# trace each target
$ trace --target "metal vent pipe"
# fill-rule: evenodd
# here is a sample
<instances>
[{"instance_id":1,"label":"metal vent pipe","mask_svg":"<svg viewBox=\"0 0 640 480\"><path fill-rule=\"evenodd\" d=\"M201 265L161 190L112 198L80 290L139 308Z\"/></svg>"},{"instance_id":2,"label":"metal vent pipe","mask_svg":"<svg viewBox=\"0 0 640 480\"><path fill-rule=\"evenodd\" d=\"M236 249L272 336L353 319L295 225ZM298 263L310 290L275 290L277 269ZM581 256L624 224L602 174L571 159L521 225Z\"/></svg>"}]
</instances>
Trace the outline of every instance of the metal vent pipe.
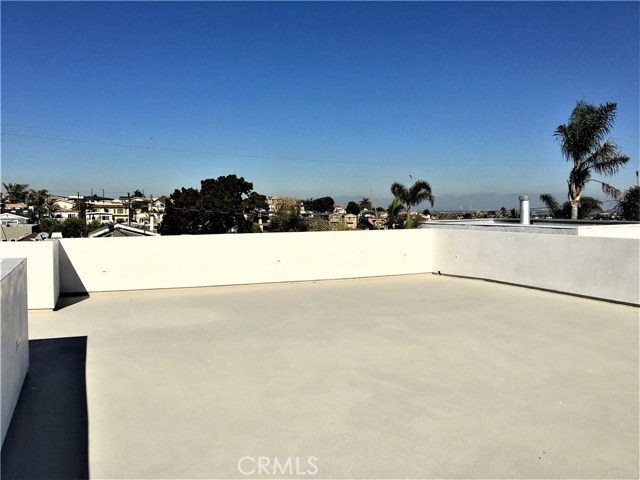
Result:
<instances>
[{"instance_id":1,"label":"metal vent pipe","mask_svg":"<svg viewBox=\"0 0 640 480\"><path fill-rule=\"evenodd\" d=\"M519 196L520 204L520 225L530 225L530 214L529 195L523 195Z\"/></svg>"}]
</instances>

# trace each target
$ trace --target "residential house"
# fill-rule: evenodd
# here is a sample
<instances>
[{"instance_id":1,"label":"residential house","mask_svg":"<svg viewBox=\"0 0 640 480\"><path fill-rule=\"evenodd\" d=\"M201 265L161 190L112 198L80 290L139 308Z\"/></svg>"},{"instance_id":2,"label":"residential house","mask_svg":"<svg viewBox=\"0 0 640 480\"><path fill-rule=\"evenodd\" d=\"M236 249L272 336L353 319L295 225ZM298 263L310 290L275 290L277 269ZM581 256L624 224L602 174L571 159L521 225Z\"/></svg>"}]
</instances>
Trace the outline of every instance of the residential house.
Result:
<instances>
[{"instance_id":1,"label":"residential house","mask_svg":"<svg viewBox=\"0 0 640 480\"><path fill-rule=\"evenodd\" d=\"M334 212L334 213L329 214L329 221L332 225L341 223L343 221L344 215L344 214L338 212Z\"/></svg>"},{"instance_id":2,"label":"residential house","mask_svg":"<svg viewBox=\"0 0 640 480\"><path fill-rule=\"evenodd\" d=\"M357 229L358 220L358 216L354 214L347 214L343 216L346 223L347 228L353 230Z\"/></svg>"},{"instance_id":3,"label":"residential house","mask_svg":"<svg viewBox=\"0 0 640 480\"><path fill-rule=\"evenodd\" d=\"M92 206L91 210L86 213L101 213L112 214L114 223L129 223L129 218L130 210L129 206L119 203L111 202L113 203L97 203Z\"/></svg>"},{"instance_id":4,"label":"residential house","mask_svg":"<svg viewBox=\"0 0 640 480\"><path fill-rule=\"evenodd\" d=\"M30 235L39 231L38 226L33 224L27 213L27 216L19 214L5 212L0 214L0 237L1 241L19 241Z\"/></svg>"},{"instance_id":5,"label":"residential house","mask_svg":"<svg viewBox=\"0 0 640 480\"><path fill-rule=\"evenodd\" d=\"M52 217L56 219L80 218L80 211L75 209L59 209L54 212L53 211Z\"/></svg>"},{"instance_id":6,"label":"residential house","mask_svg":"<svg viewBox=\"0 0 640 480\"><path fill-rule=\"evenodd\" d=\"M86 220L88 223L96 220L105 225L110 223L114 223L114 218L113 214L108 212L94 211L87 211L86 214Z\"/></svg>"},{"instance_id":7,"label":"residential house","mask_svg":"<svg viewBox=\"0 0 640 480\"><path fill-rule=\"evenodd\" d=\"M28 221L25 223L34 223L36 218L34 206L29 206L24 203L14 203L12 204L8 203L0 206L0 213L7 213L21 217L26 219Z\"/></svg>"},{"instance_id":8,"label":"residential house","mask_svg":"<svg viewBox=\"0 0 640 480\"><path fill-rule=\"evenodd\" d=\"M75 200L71 200L67 198L60 197L60 198L55 199L55 203L59 209L67 210L71 210L75 208L77 203Z\"/></svg>"}]
</instances>

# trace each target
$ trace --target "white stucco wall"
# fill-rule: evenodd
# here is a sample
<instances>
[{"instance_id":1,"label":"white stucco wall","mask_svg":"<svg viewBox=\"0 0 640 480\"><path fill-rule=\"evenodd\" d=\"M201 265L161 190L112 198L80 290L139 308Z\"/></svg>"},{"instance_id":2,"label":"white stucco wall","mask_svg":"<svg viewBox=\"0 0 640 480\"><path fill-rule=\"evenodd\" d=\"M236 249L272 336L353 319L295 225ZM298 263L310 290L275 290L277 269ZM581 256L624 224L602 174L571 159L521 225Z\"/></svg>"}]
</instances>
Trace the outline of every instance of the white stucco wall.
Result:
<instances>
[{"instance_id":1,"label":"white stucco wall","mask_svg":"<svg viewBox=\"0 0 640 480\"><path fill-rule=\"evenodd\" d=\"M447 274L486 279L636 304L640 304L640 239L602 238L568 235L553 235L453 230L439 229L434 238L433 270Z\"/></svg>"},{"instance_id":2,"label":"white stucco wall","mask_svg":"<svg viewBox=\"0 0 640 480\"><path fill-rule=\"evenodd\" d=\"M62 293L223 285L347 278L431 272L432 232L428 230L392 231L310 232L300 233L239 234L132 238L60 239L60 276Z\"/></svg>"},{"instance_id":3,"label":"white stucco wall","mask_svg":"<svg viewBox=\"0 0 640 480\"><path fill-rule=\"evenodd\" d=\"M578 230L578 235L581 236L604 237L611 238L631 238L640 239L640 223L638 224L616 225L594 226L581 226Z\"/></svg>"},{"instance_id":4,"label":"white stucco wall","mask_svg":"<svg viewBox=\"0 0 640 480\"><path fill-rule=\"evenodd\" d=\"M0 424L1 438L3 443L29 366L27 300L27 260L23 258L18 259L2 259L1 264L1 330L0 353L1 363Z\"/></svg>"},{"instance_id":5,"label":"white stucco wall","mask_svg":"<svg viewBox=\"0 0 640 480\"><path fill-rule=\"evenodd\" d=\"M59 244L57 240L48 241L28 242L3 242L0 247L2 258L13 258L22 257L27 258L27 278L29 294L28 309L54 309L59 296L59 275L58 263L59 257L58 252Z\"/></svg>"}]
</instances>

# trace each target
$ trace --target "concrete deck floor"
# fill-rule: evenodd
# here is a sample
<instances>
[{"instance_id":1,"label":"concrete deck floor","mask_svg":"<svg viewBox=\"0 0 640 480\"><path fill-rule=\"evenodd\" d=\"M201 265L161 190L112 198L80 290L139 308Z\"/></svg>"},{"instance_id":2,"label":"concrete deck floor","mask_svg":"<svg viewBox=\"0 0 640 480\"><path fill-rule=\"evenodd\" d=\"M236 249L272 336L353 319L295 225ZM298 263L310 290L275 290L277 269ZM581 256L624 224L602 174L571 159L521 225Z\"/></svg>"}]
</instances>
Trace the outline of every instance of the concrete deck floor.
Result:
<instances>
[{"instance_id":1,"label":"concrete deck floor","mask_svg":"<svg viewBox=\"0 0 640 480\"><path fill-rule=\"evenodd\" d=\"M317 478L638 478L638 357L638 308L486 282L429 275L285 284L91 294L90 298L54 312L30 311L30 338L88 336L86 375L89 418L89 463L91 478L248 478L237 470L241 457L266 457L284 462L299 458L301 472L312 471L308 458L318 466ZM247 459L242 466L246 472L258 466Z\"/></svg>"}]
</instances>

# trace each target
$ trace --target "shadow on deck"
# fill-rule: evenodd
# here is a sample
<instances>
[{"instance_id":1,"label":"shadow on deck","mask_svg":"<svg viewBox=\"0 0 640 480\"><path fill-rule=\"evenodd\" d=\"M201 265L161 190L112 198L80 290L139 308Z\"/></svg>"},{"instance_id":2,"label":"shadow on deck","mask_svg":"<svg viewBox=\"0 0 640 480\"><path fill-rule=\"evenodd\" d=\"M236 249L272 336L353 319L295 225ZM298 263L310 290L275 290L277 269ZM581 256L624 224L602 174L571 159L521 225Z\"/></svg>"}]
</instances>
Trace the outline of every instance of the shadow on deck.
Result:
<instances>
[{"instance_id":1,"label":"shadow on deck","mask_svg":"<svg viewBox=\"0 0 640 480\"><path fill-rule=\"evenodd\" d=\"M1 453L1 478L8 479L83 479L89 477L88 453L88 422L85 372L87 336L36 340L29 341L30 365Z\"/></svg>"}]
</instances>

